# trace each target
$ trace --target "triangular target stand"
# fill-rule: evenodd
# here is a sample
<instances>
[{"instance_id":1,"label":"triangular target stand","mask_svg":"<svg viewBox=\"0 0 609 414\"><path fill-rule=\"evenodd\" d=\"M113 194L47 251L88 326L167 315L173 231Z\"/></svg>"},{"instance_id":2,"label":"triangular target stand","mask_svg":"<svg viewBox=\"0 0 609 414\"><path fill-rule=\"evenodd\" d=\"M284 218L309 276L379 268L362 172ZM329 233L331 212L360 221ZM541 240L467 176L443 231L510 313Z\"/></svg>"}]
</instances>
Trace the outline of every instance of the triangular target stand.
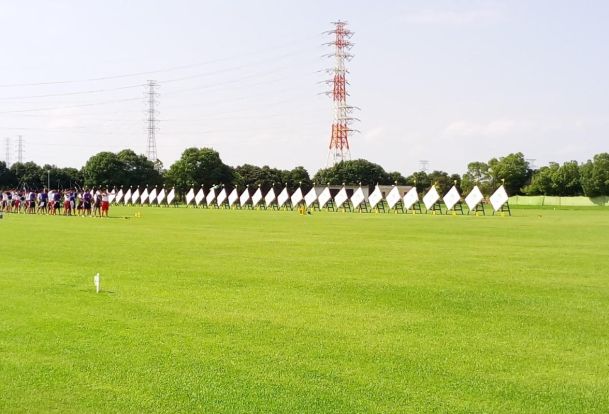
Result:
<instances>
[{"instance_id":1,"label":"triangular target stand","mask_svg":"<svg viewBox=\"0 0 609 414\"><path fill-rule=\"evenodd\" d=\"M478 216L480 212L482 215L486 215L485 214L484 202L481 202L477 204L474 210L472 210L468 211L468 215L471 214Z\"/></svg>"},{"instance_id":2,"label":"triangular target stand","mask_svg":"<svg viewBox=\"0 0 609 414\"><path fill-rule=\"evenodd\" d=\"M412 214L423 214L423 211L421 206L422 202L418 201L411 206ZM405 212L408 213L408 210Z\"/></svg>"},{"instance_id":3,"label":"triangular target stand","mask_svg":"<svg viewBox=\"0 0 609 414\"><path fill-rule=\"evenodd\" d=\"M463 205L461 201L460 201L456 203L450 211L451 213L452 211L453 215L464 215ZM447 210L446 214L449 214L449 210Z\"/></svg>"},{"instance_id":4,"label":"triangular target stand","mask_svg":"<svg viewBox=\"0 0 609 414\"><path fill-rule=\"evenodd\" d=\"M508 216L511 216L511 212L509 204L509 202L505 202L507 203L504 203L498 212L495 212L493 208L493 215L495 215L497 213L501 214L499 215L504 215L506 211L508 214Z\"/></svg>"},{"instance_id":5,"label":"triangular target stand","mask_svg":"<svg viewBox=\"0 0 609 414\"><path fill-rule=\"evenodd\" d=\"M436 201L428 211L427 209L427 213L431 212L431 213L435 215L436 214L442 215L443 213L442 207L441 205L441 201Z\"/></svg>"}]
</instances>

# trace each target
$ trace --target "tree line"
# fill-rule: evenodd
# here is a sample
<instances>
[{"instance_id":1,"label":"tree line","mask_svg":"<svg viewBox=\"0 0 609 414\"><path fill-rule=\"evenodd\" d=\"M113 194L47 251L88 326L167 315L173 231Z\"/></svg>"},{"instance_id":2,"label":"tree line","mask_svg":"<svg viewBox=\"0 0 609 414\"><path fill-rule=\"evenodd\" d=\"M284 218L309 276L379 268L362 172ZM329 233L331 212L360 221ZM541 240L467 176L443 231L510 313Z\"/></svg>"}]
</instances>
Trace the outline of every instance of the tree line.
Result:
<instances>
[{"instance_id":1,"label":"tree line","mask_svg":"<svg viewBox=\"0 0 609 414\"><path fill-rule=\"evenodd\" d=\"M560 164L553 162L534 171L521 153L514 153L484 162L476 161L468 164L466 172L462 175L437 170L431 172L417 171L406 177L395 171L387 172L382 166L363 159L342 162L331 167L320 169L312 178L304 167L300 166L287 170L248 164L232 167L223 162L218 152L210 148L187 148L178 160L167 169L163 169L161 162L155 163L129 149L118 152L101 152L92 156L81 169L63 168L48 164L40 166L33 162L16 163L7 168L6 163L0 161L0 188L60 188L140 186L161 186L174 187L182 195L192 187L222 185L229 187L260 187L266 192L273 186L286 186L292 191L301 185L307 191L315 183L322 185L360 184L372 187L377 184L415 185L419 191L426 191L434 183L443 195L454 185L463 193L468 193L476 184L486 196L503 183L509 195L590 196L609 195L609 153L601 153L584 163L570 161Z\"/></svg>"}]
</instances>

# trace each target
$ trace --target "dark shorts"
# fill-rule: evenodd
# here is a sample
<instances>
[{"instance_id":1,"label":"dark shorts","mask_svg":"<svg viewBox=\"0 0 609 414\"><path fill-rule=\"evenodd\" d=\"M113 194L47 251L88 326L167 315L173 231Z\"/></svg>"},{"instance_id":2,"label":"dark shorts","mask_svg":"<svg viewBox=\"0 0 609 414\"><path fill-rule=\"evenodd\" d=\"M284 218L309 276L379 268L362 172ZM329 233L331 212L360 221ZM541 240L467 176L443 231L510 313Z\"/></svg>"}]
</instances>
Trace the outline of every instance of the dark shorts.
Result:
<instances>
[{"instance_id":1,"label":"dark shorts","mask_svg":"<svg viewBox=\"0 0 609 414\"><path fill-rule=\"evenodd\" d=\"M84 203L84 209L86 210L90 210L91 208L91 203L86 201Z\"/></svg>"}]
</instances>

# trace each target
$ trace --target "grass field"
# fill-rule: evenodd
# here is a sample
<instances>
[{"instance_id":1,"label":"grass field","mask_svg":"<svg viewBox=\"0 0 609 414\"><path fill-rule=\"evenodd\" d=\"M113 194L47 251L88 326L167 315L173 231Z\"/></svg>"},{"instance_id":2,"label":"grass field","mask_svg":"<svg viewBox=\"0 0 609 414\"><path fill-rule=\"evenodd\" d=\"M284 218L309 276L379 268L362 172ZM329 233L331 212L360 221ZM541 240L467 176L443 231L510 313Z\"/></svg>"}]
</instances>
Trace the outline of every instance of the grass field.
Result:
<instances>
[{"instance_id":1,"label":"grass field","mask_svg":"<svg viewBox=\"0 0 609 414\"><path fill-rule=\"evenodd\" d=\"M609 411L609 209L552 210L516 209L513 217L466 217L325 213L302 216L292 212L198 210L192 209L112 208L110 219L7 215L0 222L0 412L122 413L135 412L346 412L495 412L563 413ZM96 295L91 279L99 271L103 291ZM141 218L119 218L141 211Z\"/></svg>"}]
</instances>

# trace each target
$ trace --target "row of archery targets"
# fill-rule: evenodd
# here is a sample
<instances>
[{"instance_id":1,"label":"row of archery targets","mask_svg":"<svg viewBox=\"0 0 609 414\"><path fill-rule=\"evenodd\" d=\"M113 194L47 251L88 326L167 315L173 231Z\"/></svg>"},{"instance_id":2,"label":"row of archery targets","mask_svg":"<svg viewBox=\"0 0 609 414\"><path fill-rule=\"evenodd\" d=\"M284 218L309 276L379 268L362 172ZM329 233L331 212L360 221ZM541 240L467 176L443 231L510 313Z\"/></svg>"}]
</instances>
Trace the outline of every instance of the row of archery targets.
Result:
<instances>
[{"instance_id":1,"label":"row of archery targets","mask_svg":"<svg viewBox=\"0 0 609 414\"><path fill-rule=\"evenodd\" d=\"M300 186L291 195L286 185L277 195L274 188L269 189L264 195L260 186L253 193L248 186L241 192L235 187L230 192L222 186L214 186L206 192L202 186L197 192L193 187L187 193L184 200L187 206L207 208L291 210L296 209L303 210L353 211L364 212L381 211L386 212L447 214L445 213L462 214L466 213L485 214L485 204L490 204L493 214L498 212L511 214L508 195L502 184L487 200L476 185L464 199L455 185L442 197L436 187L432 186L425 194L419 194L415 186L405 191L395 185L385 194L378 185L368 196L361 186L352 191L351 195L344 184L333 196L329 185L325 187L314 187L305 193ZM157 191L156 187L149 190L147 186L142 192L138 189L114 190L109 194L109 201L114 204L164 206L176 205L176 192L173 188L168 192L163 188Z\"/></svg>"}]
</instances>

